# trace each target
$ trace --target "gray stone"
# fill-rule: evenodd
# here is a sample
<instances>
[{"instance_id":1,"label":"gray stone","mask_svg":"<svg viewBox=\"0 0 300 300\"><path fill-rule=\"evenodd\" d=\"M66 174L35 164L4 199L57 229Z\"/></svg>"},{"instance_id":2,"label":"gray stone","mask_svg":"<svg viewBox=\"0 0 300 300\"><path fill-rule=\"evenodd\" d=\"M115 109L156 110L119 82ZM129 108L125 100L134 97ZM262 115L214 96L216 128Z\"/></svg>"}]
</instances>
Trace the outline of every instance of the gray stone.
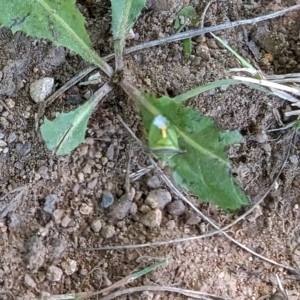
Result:
<instances>
[{"instance_id":1,"label":"gray stone","mask_svg":"<svg viewBox=\"0 0 300 300\"><path fill-rule=\"evenodd\" d=\"M57 224L60 224L62 218L64 214L64 210L60 209L57 209L53 211L54 222Z\"/></svg>"},{"instance_id":2,"label":"gray stone","mask_svg":"<svg viewBox=\"0 0 300 300\"><path fill-rule=\"evenodd\" d=\"M7 145L7 143L5 141L1 140L0 141L0 147L6 147Z\"/></svg>"},{"instance_id":3,"label":"gray stone","mask_svg":"<svg viewBox=\"0 0 300 300\"><path fill-rule=\"evenodd\" d=\"M35 282L30 275L26 274L25 274L24 278L25 284L29 287L30 287L34 289L36 288L36 284Z\"/></svg>"},{"instance_id":4,"label":"gray stone","mask_svg":"<svg viewBox=\"0 0 300 300\"><path fill-rule=\"evenodd\" d=\"M121 198L113 203L110 208L109 215L112 219L118 220L122 220L123 219L129 214L132 204L133 203L129 200L128 199L127 195L123 195Z\"/></svg>"},{"instance_id":5,"label":"gray stone","mask_svg":"<svg viewBox=\"0 0 300 300\"><path fill-rule=\"evenodd\" d=\"M102 198L101 205L102 208L107 208L113 204L114 202L114 197L110 191L108 190L104 190L102 194Z\"/></svg>"},{"instance_id":6,"label":"gray stone","mask_svg":"<svg viewBox=\"0 0 300 300\"><path fill-rule=\"evenodd\" d=\"M101 221L98 219L96 219L92 221L91 228L93 231L93 232L97 233L100 232L100 231L102 227Z\"/></svg>"},{"instance_id":7,"label":"gray stone","mask_svg":"<svg viewBox=\"0 0 300 300\"><path fill-rule=\"evenodd\" d=\"M179 216L183 214L184 214L185 210L185 207L182 201L180 200L176 200L174 201L170 204L168 206L168 210L171 215Z\"/></svg>"},{"instance_id":8,"label":"gray stone","mask_svg":"<svg viewBox=\"0 0 300 300\"><path fill-rule=\"evenodd\" d=\"M45 77L45 78L38 80L34 82L30 85L30 94L32 99L37 103L44 101L51 92L54 84L54 79L49 77Z\"/></svg>"},{"instance_id":9,"label":"gray stone","mask_svg":"<svg viewBox=\"0 0 300 300\"><path fill-rule=\"evenodd\" d=\"M17 139L17 136L14 132L10 134L7 141L8 141L9 144L13 142Z\"/></svg>"},{"instance_id":10,"label":"gray stone","mask_svg":"<svg viewBox=\"0 0 300 300\"><path fill-rule=\"evenodd\" d=\"M61 220L61 226L65 228L70 224L71 220L71 218L67 215L65 215Z\"/></svg>"},{"instance_id":11,"label":"gray stone","mask_svg":"<svg viewBox=\"0 0 300 300\"><path fill-rule=\"evenodd\" d=\"M107 225L103 227L101 231L101 235L102 237L107 239L113 237L115 234L115 230L114 226L110 225Z\"/></svg>"},{"instance_id":12,"label":"gray stone","mask_svg":"<svg viewBox=\"0 0 300 300\"><path fill-rule=\"evenodd\" d=\"M48 268L46 276L49 281L56 282L60 281L61 278L63 274L63 271L59 268L55 266L54 267L53 265Z\"/></svg>"},{"instance_id":13,"label":"gray stone","mask_svg":"<svg viewBox=\"0 0 300 300\"><path fill-rule=\"evenodd\" d=\"M63 261L61 265L66 275L72 275L77 269L77 262L74 260L68 258L64 261Z\"/></svg>"},{"instance_id":14,"label":"gray stone","mask_svg":"<svg viewBox=\"0 0 300 300\"><path fill-rule=\"evenodd\" d=\"M48 213L52 214L55 208L55 204L57 203L59 199L57 195L53 194L48 195L45 199L44 208L43 206L44 211L48 212Z\"/></svg>"},{"instance_id":15,"label":"gray stone","mask_svg":"<svg viewBox=\"0 0 300 300\"><path fill-rule=\"evenodd\" d=\"M175 228L176 224L174 220L171 220L167 222L166 225L167 229L172 230Z\"/></svg>"},{"instance_id":16,"label":"gray stone","mask_svg":"<svg viewBox=\"0 0 300 300\"><path fill-rule=\"evenodd\" d=\"M161 184L160 180L158 176L152 176L152 177L148 179L147 184L148 187L152 189L156 189L160 188Z\"/></svg>"},{"instance_id":17,"label":"gray stone","mask_svg":"<svg viewBox=\"0 0 300 300\"><path fill-rule=\"evenodd\" d=\"M201 219L201 217L197 214L193 212L189 213L186 220L186 224L189 225L195 225L199 223L200 223Z\"/></svg>"},{"instance_id":18,"label":"gray stone","mask_svg":"<svg viewBox=\"0 0 300 300\"><path fill-rule=\"evenodd\" d=\"M155 209L155 210L149 212L142 218L141 218L140 222L144 225L150 228L152 228L160 226L162 219L162 213L159 209Z\"/></svg>"},{"instance_id":19,"label":"gray stone","mask_svg":"<svg viewBox=\"0 0 300 300\"><path fill-rule=\"evenodd\" d=\"M156 189L158 190L151 191L148 195L145 201L145 204L149 205L152 208L158 208L162 210L163 210L166 205L171 202L172 198L170 193L167 191L163 189Z\"/></svg>"},{"instance_id":20,"label":"gray stone","mask_svg":"<svg viewBox=\"0 0 300 300\"><path fill-rule=\"evenodd\" d=\"M296 165L297 163L298 165L298 159L297 155L294 154L290 156L289 159L291 163Z\"/></svg>"},{"instance_id":21,"label":"gray stone","mask_svg":"<svg viewBox=\"0 0 300 300\"><path fill-rule=\"evenodd\" d=\"M23 144L20 143L16 145L16 149L20 154L24 156L28 154L31 150L31 143L27 141Z\"/></svg>"}]
</instances>

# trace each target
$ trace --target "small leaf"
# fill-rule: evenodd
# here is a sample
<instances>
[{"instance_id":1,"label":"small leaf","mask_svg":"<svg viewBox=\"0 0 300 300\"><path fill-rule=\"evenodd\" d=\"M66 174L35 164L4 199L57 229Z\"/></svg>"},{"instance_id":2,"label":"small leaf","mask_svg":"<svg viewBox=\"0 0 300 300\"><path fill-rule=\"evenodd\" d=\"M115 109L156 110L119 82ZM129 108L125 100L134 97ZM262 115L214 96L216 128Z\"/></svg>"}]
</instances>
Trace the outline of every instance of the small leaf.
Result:
<instances>
[{"instance_id":1,"label":"small leaf","mask_svg":"<svg viewBox=\"0 0 300 300\"><path fill-rule=\"evenodd\" d=\"M184 26L189 25L196 26L197 24L200 20L200 16L197 14L195 9L191 6L186 6L180 10L176 16L174 27L176 29L180 31Z\"/></svg>"},{"instance_id":2,"label":"small leaf","mask_svg":"<svg viewBox=\"0 0 300 300\"><path fill-rule=\"evenodd\" d=\"M143 7L145 7L146 0L111 0L112 14L112 30L115 43L115 54L117 55L120 53L122 53L125 45L125 41L129 31L133 25L140 13Z\"/></svg>"},{"instance_id":3,"label":"small leaf","mask_svg":"<svg viewBox=\"0 0 300 300\"><path fill-rule=\"evenodd\" d=\"M111 91L113 87L109 83L105 83L98 91L96 91L93 95L86 103L79 107L75 110L68 113L62 113L58 115L58 117L51 121L46 118L44 124L40 127L42 136L45 141L46 145L49 150L53 150L58 155L62 155L70 153L74 149L80 144L85 142L85 132L87 128L87 124L90 117L93 111L98 104L103 98L107 94Z\"/></svg>"},{"instance_id":4,"label":"small leaf","mask_svg":"<svg viewBox=\"0 0 300 300\"><path fill-rule=\"evenodd\" d=\"M234 210L249 203L248 198L242 190L235 182L234 178L230 175L230 165L225 148L235 143L241 142L242 137L238 131L219 131L212 118L204 116L189 107L183 107L170 98L166 97L162 97L158 99L151 95L145 94L149 105L154 107L163 116L169 120L170 124L177 134L180 149L185 151L185 153L173 155L166 160L173 171L173 177L178 185L196 194L200 200L216 204L224 209ZM149 130L154 116L146 107L142 107L142 115L146 129Z\"/></svg>"},{"instance_id":5,"label":"small leaf","mask_svg":"<svg viewBox=\"0 0 300 300\"><path fill-rule=\"evenodd\" d=\"M62 113L58 115L58 117L51 121L46 118L40 128L42 136L45 141L46 145L49 150L53 150L58 155L64 155L69 153L73 150L80 144L85 142L85 133L87 128L87 124L95 106L89 101L83 105L79 107L75 110L68 113Z\"/></svg>"},{"instance_id":6,"label":"small leaf","mask_svg":"<svg viewBox=\"0 0 300 300\"><path fill-rule=\"evenodd\" d=\"M35 38L44 38L50 40L59 46L64 46L77 53L84 59L100 67L107 75L111 76L114 72L109 65L103 60L99 56L93 49L91 42L84 26L84 18L78 10L75 4L76 0L4 0L0 0L0 5L1 9L0 16L0 24L11 29L13 33L20 30Z\"/></svg>"},{"instance_id":7,"label":"small leaf","mask_svg":"<svg viewBox=\"0 0 300 300\"><path fill-rule=\"evenodd\" d=\"M192 50L192 43L191 39L185 39L181 42L183 42L183 49L184 55L187 59L190 55Z\"/></svg>"}]
</instances>

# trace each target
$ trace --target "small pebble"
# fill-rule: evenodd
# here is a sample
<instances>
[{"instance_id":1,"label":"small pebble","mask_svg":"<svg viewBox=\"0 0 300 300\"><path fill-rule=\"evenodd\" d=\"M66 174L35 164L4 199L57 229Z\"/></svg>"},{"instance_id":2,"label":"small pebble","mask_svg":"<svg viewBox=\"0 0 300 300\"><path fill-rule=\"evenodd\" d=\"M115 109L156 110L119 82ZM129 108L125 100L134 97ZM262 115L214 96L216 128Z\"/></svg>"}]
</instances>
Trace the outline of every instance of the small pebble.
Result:
<instances>
[{"instance_id":1,"label":"small pebble","mask_svg":"<svg viewBox=\"0 0 300 300\"><path fill-rule=\"evenodd\" d=\"M17 139L17 135L15 133L11 133L8 138L8 140L7 140L9 144L10 144L16 140Z\"/></svg>"},{"instance_id":2,"label":"small pebble","mask_svg":"<svg viewBox=\"0 0 300 300\"><path fill-rule=\"evenodd\" d=\"M258 134L257 133L256 138L257 142L262 144L263 143L267 142L268 140L268 135L264 132L262 132Z\"/></svg>"},{"instance_id":3,"label":"small pebble","mask_svg":"<svg viewBox=\"0 0 300 300\"><path fill-rule=\"evenodd\" d=\"M127 195L123 195L121 198L113 203L110 208L109 215L111 218L117 220L121 220L125 218L129 213L131 208L132 202L129 200L128 199Z\"/></svg>"},{"instance_id":4,"label":"small pebble","mask_svg":"<svg viewBox=\"0 0 300 300\"><path fill-rule=\"evenodd\" d=\"M167 229L169 230L173 230L174 229L176 225L174 220L171 220L167 222L166 225Z\"/></svg>"},{"instance_id":5,"label":"small pebble","mask_svg":"<svg viewBox=\"0 0 300 300\"><path fill-rule=\"evenodd\" d=\"M15 101L9 98L5 100L5 102L9 109L13 109L15 106Z\"/></svg>"},{"instance_id":6,"label":"small pebble","mask_svg":"<svg viewBox=\"0 0 300 300\"><path fill-rule=\"evenodd\" d=\"M7 147L6 146L3 150L4 155L5 154L9 152L9 148Z\"/></svg>"},{"instance_id":7,"label":"small pebble","mask_svg":"<svg viewBox=\"0 0 300 300\"><path fill-rule=\"evenodd\" d=\"M101 221L97 219L95 220L93 220L91 226L91 230L92 228L93 232L97 233L100 232L100 231L102 227Z\"/></svg>"},{"instance_id":8,"label":"small pebble","mask_svg":"<svg viewBox=\"0 0 300 300\"><path fill-rule=\"evenodd\" d=\"M261 148L265 151L267 155L271 155L272 148L270 144L268 143L263 143L261 146Z\"/></svg>"},{"instance_id":9,"label":"small pebble","mask_svg":"<svg viewBox=\"0 0 300 300\"><path fill-rule=\"evenodd\" d=\"M96 186L98 182L98 178L94 178L93 180L88 183L87 188L91 190L93 190Z\"/></svg>"},{"instance_id":10,"label":"small pebble","mask_svg":"<svg viewBox=\"0 0 300 300\"><path fill-rule=\"evenodd\" d=\"M148 179L147 184L148 187L152 189L156 189L160 188L161 184L160 180L158 176L152 176L152 177Z\"/></svg>"},{"instance_id":11,"label":"small pebble","mask_svg":"<svg viewBox=\"0 0 300 300\"><path fill-rule=\"evenodd\" d=\"M47 271L47 272L46 276L49 281L56 282L60 281L61 278L63 274L63 271L59 268L55 266L50 266Z\"/></svg>"},{"instance_id":12,"label":"small pebble","mask_svg":"<svg viewBox=\"0 0 300 300\"><path fill-rule=\"evenodd\" d=\"M160 226L162 219L162 213L159 209L155 209L155 210L149 212L142 218L141 218L140 222L144 225L150 228L152 228Z\"/></svg>"},{"instance_id":13,"label":"small pebble","mask_svg":"<svg viewBox=\"0 0 300 300\"><path fill-rule=\"evenodd\" d=\"M172 198L170 193L167 191L163 189L156 189L158 190L151 191L148 195L145 201L145 204L149 205L152 208L158 208L162 210L163 210L166 205L171 202Z\"/></svg>"},{"instance_id":14,"label":"small pebble","mask_svg":"<svg viewBox=\"0 0 300 300\"><path fill-rule=\"evenodd\" d=\"M111 161L113 161L114 157L114 146L112 143L108 148L106 154L107 159Z\"/></svg>"},{"instance_id":15,"label":"small pebble","mask_svg":"<svg viewBox=\"0 0 300 300\"><path fill-rule=\"evenodd\" d=\"M61 226L65 228L68 226L71 220L71 218L67 215L65 215L61 220Z\"/></svg>"},{"instance_id":16,"label":"small pebble","mask_svg":"<svg viewBox=\"0 0 300 300\"><path fill-rule=\"evenodd\" d=\"M77 262L74 260L68 258L67 260L63 261L61 265L66 275L70 275L74 274L77 269Z\"/></svg>"},{"instance_id":17,"label":"small pebble","mask_svg":"<svg viewBox=\"0 0 300 300\"><path fill-rule=\"evenodd\" d=\"M101 231L101 235L102 237L107 239L113 237L115 234L115 230L114 226L110 225L107 225L103 227Z\"/></svg>"},{"instance_id":18,"label":"small pebble","mask_svg":"<svg viewBox=\"0 0 300 300\"><path fill-rule=\"evenodd\" d=\"M81 269L80 271L80 275L85 276L89 273L87 269Z\"/></svg>"},{"instance_id":19,"label":"small pebble","mask_svg":"<svg viewBox=\"0 0 300 300\"><path fill-rule=\"evenodd\" d=\"M86 205L88 204L83 203L80 208L80 213L84 215L88 215L93 211L93 207Z\"/></svg>"},{"instance_id":20,"label":"small pebble","mask_svg":"<svg viewBox=\"0 0 300 300\"><path fill-rule=\"evenodd\" d=\"M289 159L291 163L296 165L297 163L298 165L298 159L297 155L294 154L290 156Z\"/></svg>"},{"instance_id":21,"label":"small pebble","mask_svg":"<svg viewBox=\"0 0 300 300\"><path fill-rule=\"evenodd\" d=\"M31 150L31 143L26 141L24 144L20 144L20 143L16 145L16 149L20 154L24 156L28 154Z\"/></svg>"},{"instance_id":22,"label":"small pebble","mask_svg":"<svg viewBox=\"0 0 300 300\"><path fill-rule=\"evenodd\" d=\"M54 79L49 77L45 77L45 78L38 80L34 82L30 85L30 94L32 99L37 103L44 101L51 92L54 84Z\"/></svg>"},{"instance_id":23,"label":"small pebble","mask_svg":"<svg viewBox=\"0 0 300 300\"><path fill-rule=\"evenodd\" d=\"M4 134L0 132L0 139L3 139L5 135Z\"/></svg>"},{"instance_id":24,"label":"small pebble","mask_svg":"<svg viewBox=\"0 0 300 300\"><path fill-rule=\"evenodd\" d=\"M200 223L201 219L199 215L195 213L191 212L192 213L189 213L186 220L186 224L189 225L195 225L199 223Z\"/></svg>"},{"instance_id":25,"label":"small pebble","mask_svg":"<svg viewBox=\"0 0 300 300\"><path fill-rule=\"evenodd\" d=\"M9 228L12 229L19 227L21 223L21 220L20 215L19 215L15 213L11 213L9 216L10 221L9 224Z\"/></svg>"},{"instance_id":26,"label":"small pebble","mask_svg":"<svg viewBox=\"0 0 300 300\"><path fill-rule=\"evenodd\" d=\"M104 190L102 194L102 198L101 205L102 208L107 208L113 204L114 202L114 198L112 194L109 190Z\"/></svg>"},{"instance_id":27,"label":"small pebble","mask_svg":"<svg viewBox=\"0 0 300 300\"><path fill-rule=\"evenodd\" d=\"M49 228L47 227L40 227L38 233L39 231L40 236L43 237L47 236L49 232Z\"/></svg>"},{"instance_id":28,"label":"small pebble","mask_svg":"<svg viewBox=\"0 0 300 300\"><path fill-rule=\"evenodd\" d=\"M182 201L180 200L177 200L173 201L170 205L169 203L168 210L171 215L179 216L183 214L184 214L185 210L185 207Z\"/></svg>"},{"instance_id":29,"label":"small pebble","mask_svg":"<svg viewBox=\"0 0 300 300\"><path fill-rule=\"evenodd\" d=\"M53 211L54 222L57 224L60 224L62 218L64 214L64 210L60 209L57 209Z\"/></svg>"},{"instance_id":30,"label":"small pebble","mask_svg":"<svg viewBox=\"0 0 300 300\"><path fill-rule=\"evenodd\" d=\"M6 147L7 145L7 143L5 141L1 140L0 141L0 147Z\"/></svg>"},{"instance_id":31,"label":"small pebble","mask_svg":"<svg viewBox=\"0 0 300 300\"><path fill-rule=\"evenodd\" d=\"M55 208L55 205L58 201L59 200L57 195L53 194L48 195L45 199L45 203L43 208L44 210L45 211L51 214L52 214Z\"/></svg>"},{"instance_id":32,"label":"small pebble","mask_svg":"<svg viewBox=\"0 0 300 300\"><path fill-rule=\"evenodd\" d=\"M24 280L26 285L29 287L32 287L30 288L34 289L36 288L36 284L35 282L30 275L26 274L25 275Z\"/></svg>"},{"instance_id":33,"label":"small pebble","mask_svg":"<svg viewBox=\"0 0 300 300\"><path fill-rule=\"evenodd\" d=\"M130 206L130 211L129 211L132 216L136 215L138 208L137 209L137 204L136 203L132 203L131 208Z\"/></svg>"}]
</instances>

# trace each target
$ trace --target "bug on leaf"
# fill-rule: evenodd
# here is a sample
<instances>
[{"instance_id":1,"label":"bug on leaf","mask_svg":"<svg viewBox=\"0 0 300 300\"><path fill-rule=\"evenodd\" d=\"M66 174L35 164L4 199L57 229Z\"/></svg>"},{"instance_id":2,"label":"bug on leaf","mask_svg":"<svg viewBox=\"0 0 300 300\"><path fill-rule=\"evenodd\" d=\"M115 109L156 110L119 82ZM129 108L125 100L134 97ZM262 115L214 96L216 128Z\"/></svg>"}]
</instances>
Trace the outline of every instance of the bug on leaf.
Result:
<instances>
[{"instance_id":1,"label":"bug on leaf","mask_svg":"<svg viewBox=\"0 0 300 300\"><path fill-rule=\"evenodd\" d=\"M150 126L148 137L149 143L149 148L157 157L162 158L167 158L175 154L184 153L179 147L178 142L178 137L176 132L169 122L165 117L161 115L157 115L153 120Z\"/></svg>"}]
</instances>

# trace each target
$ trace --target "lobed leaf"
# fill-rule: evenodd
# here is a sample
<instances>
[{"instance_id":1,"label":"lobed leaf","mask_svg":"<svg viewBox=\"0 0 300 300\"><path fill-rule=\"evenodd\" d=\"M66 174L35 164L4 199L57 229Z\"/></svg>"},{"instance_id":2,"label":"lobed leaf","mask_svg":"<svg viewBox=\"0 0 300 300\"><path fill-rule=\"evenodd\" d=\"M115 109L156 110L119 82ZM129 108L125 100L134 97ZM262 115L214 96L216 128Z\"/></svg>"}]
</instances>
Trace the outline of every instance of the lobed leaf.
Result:
<instances>
[{"instance_id":1,"label":"lobed leaf","mask_svg":"<svg viewBox=\"0 0 300 300\"><path fill-rule=\"evenodd\" d=\"M176 131L178 136L179 148L186 152L172 156L167 159L168 165L172 168L174 181L181 187L197 195L200 200L216 204L224 209L233 210L250 203L243 190L236 183L230 172L230 162L227 157L226 148L232 144L241 142L242 137L238 131L220 131L215 124L212 118L204 116L198 112L189 107L183 107L172 99L168 97L162 97L158 99L149 94L145 94L149 105L154 107L162 115L168 119L172 126ZM142 109L142 115L146 129L149 130L152 121L155 116L144 106Z\"/></svg>"},{"instance_id":2,"label":"lobed leaf","mask_svg":"<svg viewBox=\"0 0 300 300\"><path fill-rule=\"evenodd\" d=\"M109 65L103 60L102 60L94 50L84 25L85 20L75 5L76 0L0 0L0 5L1 9L0 16L0 24L11 29L13 33L20 30L35 38L43 38L51 40L56 45L66 47L80 55L84 59L100 67L108 76L112 76L113 71Z\"/></svg>"}]
</instances>

